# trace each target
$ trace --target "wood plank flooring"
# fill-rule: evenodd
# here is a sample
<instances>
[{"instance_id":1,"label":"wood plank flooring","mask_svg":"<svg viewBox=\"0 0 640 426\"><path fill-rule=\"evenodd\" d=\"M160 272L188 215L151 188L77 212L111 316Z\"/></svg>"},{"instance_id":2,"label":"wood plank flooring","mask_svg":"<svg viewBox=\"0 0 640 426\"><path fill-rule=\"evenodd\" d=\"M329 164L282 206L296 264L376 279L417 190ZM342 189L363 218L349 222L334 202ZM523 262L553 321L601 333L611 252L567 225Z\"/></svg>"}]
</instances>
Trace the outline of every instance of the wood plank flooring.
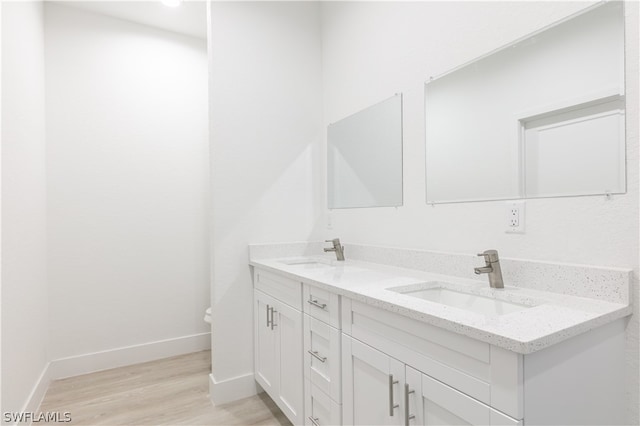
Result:
<instances>
[{"instance_id":1,"label":"wood plank flooring","mask_svg":"<svg viewBox=\"0 0 640 426\"><path fill-rule=\"evenodd\" d=\"M40 407L40 412L70 412L72 420L69 425L290 425L289 421L265 393L228 404L214 407L209 400L208 391L210 364L210 350L59 380L52 383Z\"/></svg>"}]
</instances>

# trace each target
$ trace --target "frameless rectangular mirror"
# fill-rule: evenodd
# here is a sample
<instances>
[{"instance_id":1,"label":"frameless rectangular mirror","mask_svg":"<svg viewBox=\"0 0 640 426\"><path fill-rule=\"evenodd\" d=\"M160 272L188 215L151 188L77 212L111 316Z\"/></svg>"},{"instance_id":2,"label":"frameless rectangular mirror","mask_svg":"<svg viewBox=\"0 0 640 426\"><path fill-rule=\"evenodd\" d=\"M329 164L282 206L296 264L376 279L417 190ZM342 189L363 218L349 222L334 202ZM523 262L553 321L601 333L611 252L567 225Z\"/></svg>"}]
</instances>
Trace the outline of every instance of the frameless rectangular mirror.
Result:
<instances>
[{"instance_id":1,"label":"frameless rectangular mirror","mask_svg":"<svg viewBox=\"0 0 640 426\"><path fill-rule=\"evenodd\" d=\"M328 128L328 207L332 209L345 208L401 206L403 201L402 178L402 95L398 94L392 97L332 124Z\"/></svg>"},{"instance_id":2,"label":"frameless rectangular mirror","mask_svg":"<svg viewBox=\"0 0 640 426\"><path fill-rule=\"evenodd\" d=\"M594 7L425 83L427 203L433 203L621 193L626 192L624 113L624 14L622 2L609 2Z\"/></svg>"}]
</instances>

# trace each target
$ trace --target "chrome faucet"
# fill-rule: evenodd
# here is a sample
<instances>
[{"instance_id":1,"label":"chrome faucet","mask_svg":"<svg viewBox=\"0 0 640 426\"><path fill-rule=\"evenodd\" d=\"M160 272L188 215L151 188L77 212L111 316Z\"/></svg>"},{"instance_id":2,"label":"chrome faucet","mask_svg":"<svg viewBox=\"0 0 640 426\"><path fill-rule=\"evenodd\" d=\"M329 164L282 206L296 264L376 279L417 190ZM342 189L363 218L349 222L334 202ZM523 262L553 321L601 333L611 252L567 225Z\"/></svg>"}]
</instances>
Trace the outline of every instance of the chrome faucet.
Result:
<instances>
[{"instance_id":1,"label":"chrome faucet","mask_svg":"<svg viewBox=\"0 0 640 426\"><path fill-rule=\"evenodd\" d=\"M490 288L504 288L504 284L499 261L498 252L495 250L487 250L482 253L478 254L478 256L483 256L485 259L486 266L482 267L478 267L474 268L474 273L478 275L480 274L487 273L489 278Z\"/></svg>"},{"instance_id":2,"label":"chrome faucet","mask_svg":"<svg viewBox=\"0 0 640 426\"><path fill-rule=\"evenodd\" d=\"M344 253L344 248L341 244L339 238L336 238L332 240L325 240L325 242L330 242L334 245L333 246L332 248L324 248L324 252L335 252L337 257L338 262L339 261L343 261L345 260Z\"/></svg>"}]
</instances>

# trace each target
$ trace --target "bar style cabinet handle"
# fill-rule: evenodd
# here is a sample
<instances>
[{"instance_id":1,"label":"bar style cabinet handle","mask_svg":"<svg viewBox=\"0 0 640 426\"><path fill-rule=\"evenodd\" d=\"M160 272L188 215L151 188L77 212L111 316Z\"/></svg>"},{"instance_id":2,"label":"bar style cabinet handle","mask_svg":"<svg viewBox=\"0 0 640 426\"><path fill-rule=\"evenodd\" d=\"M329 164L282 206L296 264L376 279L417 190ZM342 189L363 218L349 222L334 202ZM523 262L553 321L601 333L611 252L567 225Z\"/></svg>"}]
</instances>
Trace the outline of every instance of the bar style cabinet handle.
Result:
<instances>
[{"instance_id":1,"label":"bar style cabinet handle","mask_svg":"<svg viewBox=\"0 0 640 426\"><path fill-rule=\"evenodd\" d=\"M308 417L308 418L314 426L320 426L320 424L318 422L319 418L314 418L311 416Z\"/></svg>"},{"instance_id":2,"label":"bar style cabinet handle","mask_svg":"<svg viewBox=\"0 0 640 426\"><path fill-rule=\"evenodd\" d=\"M393 379L393 374L389 374L389 414L390 416L394 416L394 412L395 408L397 408L400 406L398 404L394 404L393 385L398 383L398 381Z\"/></svg>"},{"instance_id":3,"label":"bar style cabinet handle","mask_svg":"<svg viewBox=\"0 0 640 426\"><path fill-rule=\"evenodd\" d=\"M409 405L409 395L415 393L415 390L409 390L409 384L405 382L404 389L404 399L405 405L404 409L405 415L405 426L409 426L409 424L410 420L414 419L416 415L412 415L410 414Z\"/></svg>"},{"instance_id":4,"label":"bar style cabinet handle","mask_svg":"<svg viewBox=\"0 0 640 426\"><path fill-rule=\"evenodd\" d=\"M327 305L325 304L320 304L316 298L316 300L312 299L308 300L307 302L310 304L323 310L325 310L325 309Z\"/></svg>"},{"instance_id":5,"label":"bar style cabinet handle","mask_svg":"<svg viewBox=\"0 0 640 426\"><path fill-rule=\"evenodd\" d=\"M270 318L270 311L272 310L272 306L271 308L267 303L266 308L266 325L268 329L271 325L272 318L271 320Z\"/></svg>"},{"instance_id":6,"label":"bar style cabinet handle","mask_svg":"<svg viewBox=\"0 0 640 426\"><path fill-rule=\"evenodd\" d=\"M322 357L317 353L319 352L315 351L308 350L308 353L323 363L326 361L327 357Z\"/></svg>"},{"instance_id":7,"label":"bar style cabinet handle","mask_svg":"<svg viewBox=\"0 0 640 426\"><path fill-rule=\"evenodd\" d=\"M273 330L277 325L276 323L275 325L274 314L278 312L272 307L271 308L271 330Z\"/></svg>"}]
</instances>

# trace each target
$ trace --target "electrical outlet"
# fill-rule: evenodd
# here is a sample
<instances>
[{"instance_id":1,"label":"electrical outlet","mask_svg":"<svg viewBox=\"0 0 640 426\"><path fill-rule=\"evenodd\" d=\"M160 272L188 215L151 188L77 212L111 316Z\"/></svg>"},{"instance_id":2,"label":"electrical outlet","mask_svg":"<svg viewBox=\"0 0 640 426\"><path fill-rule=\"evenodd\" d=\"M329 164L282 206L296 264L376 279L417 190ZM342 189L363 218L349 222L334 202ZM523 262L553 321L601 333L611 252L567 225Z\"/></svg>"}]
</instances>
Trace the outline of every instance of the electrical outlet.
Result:
<instances>
[{"instance_id":1,"label":"electrical outlet","mask_svg":"<svg viewBox=\"0 0 640 426\"><path fill-rule=\"evenodd\" d=\"M525 233L525 201L512 201L506 203L506 233Z\"/></svg>"},{"instance_id":2,"label":"electrical outlet","mask_svg":"<svg viewBox=\"0 0 640 426\"><path fill-rule=\"evenodd\" d=\"M518 206L510 206L508 214L509 215L508 222L508 226L510 229L513 228L518 228L520 224L520 211Z\"/></svg>"}]
</instances>

